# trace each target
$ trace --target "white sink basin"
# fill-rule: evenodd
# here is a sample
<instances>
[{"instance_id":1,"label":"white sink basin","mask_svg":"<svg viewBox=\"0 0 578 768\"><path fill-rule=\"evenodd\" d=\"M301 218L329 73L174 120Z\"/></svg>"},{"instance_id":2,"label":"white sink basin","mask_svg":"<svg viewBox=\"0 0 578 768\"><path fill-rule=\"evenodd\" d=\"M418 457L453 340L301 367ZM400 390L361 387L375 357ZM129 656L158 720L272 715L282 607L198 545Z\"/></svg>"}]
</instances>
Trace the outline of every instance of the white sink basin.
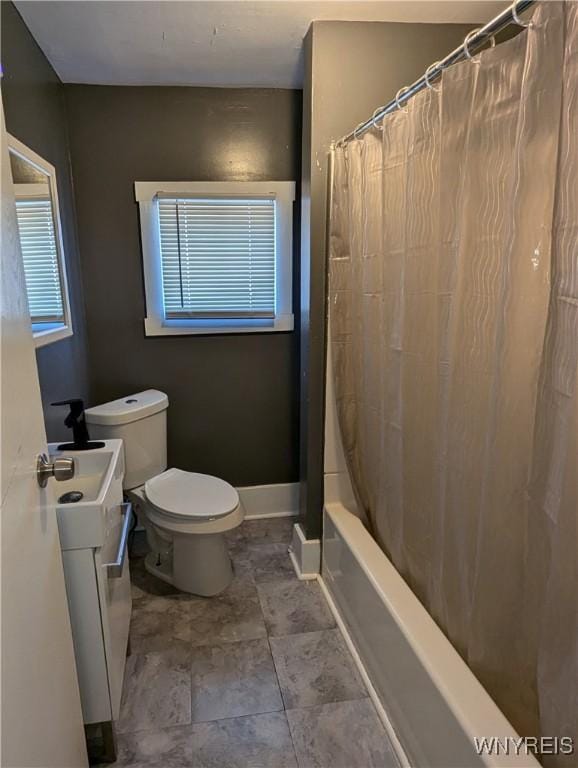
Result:
<instances>
[{"instance_id":1,"label":"white sink basin","mask_svg":"<svg viewBox=\"0 0 578 768\"><path fill-rule=\"evenodd\" d=\"M107 534L107 513L112 506L118 506L122 501L122 479L124 472L124 458L122 440L105 441L104 448L85 451L58 450L58 443L49 444L48 449L50 460L61 457L72 457L75 463L75 473L72 479L54 483L57 517L62 549L102 546ZM80 492L83 496L77 501L67 501L62 497L72 492Z\"/></svg>"},{"instance_id":2,"label":"white sink basin","mask_svg":"<svg viewBox=\"0 0 578 768\"><path fill-rule=\"evenodd\" d=\"M80 452L66 451L51 451L49 446L50 460L62 456L70 456L74 458L75 464L75 475L71 480L58 482L55 488L58 500L65 494L77 491L83 494L82 499L74 504L82 504L98 501L99 496L104 496L110 480L110 472L111 464L115 451L104 448L93 451Z\"/></svg>"}]
</instances>

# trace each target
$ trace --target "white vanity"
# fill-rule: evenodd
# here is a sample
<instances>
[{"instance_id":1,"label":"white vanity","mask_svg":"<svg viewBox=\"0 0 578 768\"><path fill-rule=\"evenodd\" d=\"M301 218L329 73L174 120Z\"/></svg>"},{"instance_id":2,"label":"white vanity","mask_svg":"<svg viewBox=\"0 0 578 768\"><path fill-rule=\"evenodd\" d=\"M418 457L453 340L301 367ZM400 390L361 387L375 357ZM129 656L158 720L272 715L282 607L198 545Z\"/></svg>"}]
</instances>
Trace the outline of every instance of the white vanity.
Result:
<instances>
[{"instance_id":1,"label":"white vanity","mask_svg":"<svg viewBox=\"0 0 578 768\"><path fill-rule=\"evenodd\" d=\"M107 440L102 448L84 451L58 451L58 444L48 445L51 459L70 455L75 461L75 477L58 484L57 516L83 714L85 724L100 724L109 752L114 741L114 722L119 715L131 613L131 593L127 543L132 515L129 504L123 504L124 454L122 440Z\"/></svg>"}]
</instances>

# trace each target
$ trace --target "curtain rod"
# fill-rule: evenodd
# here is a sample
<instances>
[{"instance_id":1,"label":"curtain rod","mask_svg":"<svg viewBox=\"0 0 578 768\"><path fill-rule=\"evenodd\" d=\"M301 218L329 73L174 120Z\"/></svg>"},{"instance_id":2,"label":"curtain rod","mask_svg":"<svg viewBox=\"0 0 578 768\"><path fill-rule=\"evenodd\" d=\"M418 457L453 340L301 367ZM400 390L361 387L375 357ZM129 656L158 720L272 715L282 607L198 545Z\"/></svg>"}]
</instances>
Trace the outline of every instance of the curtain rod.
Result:
<instances>
[{"instance_id":1,"label":"curtain rod","mask_svg":"<svg viewBox=\"0 0 578 768\"><path fill-rule=\"evenodd\" d=\"M407 88L402 88L397 94L395 98L385 105L377 109L371 117L342 138L335 142L335 146L339 146L359 137L373 127L388 114L399 108L411 98L426 87L430 87L433 80L442 74L443 70L460 61L471 58L473 52L481 47L486 43L493 40L493 36L512 23L527 28L531 23L520 20L519 14L534 5L538 0L515 0L513 4L483 26L468 33L463 43L454 50L443 59L430 65L423 76Z\"/></svg>"}]
</instances>

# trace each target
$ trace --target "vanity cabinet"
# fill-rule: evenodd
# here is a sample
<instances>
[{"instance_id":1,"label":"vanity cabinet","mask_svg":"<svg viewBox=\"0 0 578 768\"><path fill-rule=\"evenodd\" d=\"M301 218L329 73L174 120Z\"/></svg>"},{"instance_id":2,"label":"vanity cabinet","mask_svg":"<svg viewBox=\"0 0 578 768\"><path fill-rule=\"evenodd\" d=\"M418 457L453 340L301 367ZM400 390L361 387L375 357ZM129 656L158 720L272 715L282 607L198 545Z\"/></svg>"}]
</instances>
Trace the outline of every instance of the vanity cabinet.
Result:
<instances>
[{"instance_id":1,"label":"vanity cabinet","mask_svg":"<svg viewBox=\"0 0 578 768\"><path fill-rule=\"evenodd\" d=\"M57 508L57 514L67 595L83 714L85 724L103 724L113 735L113 725L119 714L128 642L132 602L127 544L132 515L131 506L123 503L124 456L121 440L110 440L101 451L111 453L110 462L106 467L104 479L97 478L92 497L85 502L60 504ZM51 456L74 456L78 466L76 478L67 482L72 491L75 481L79 488L91 487L86 474L91 464L89 454L98 454L99 450L82 452L66 451L58 453L55 446L49 446Z\"/></svg>"}]
</instances>

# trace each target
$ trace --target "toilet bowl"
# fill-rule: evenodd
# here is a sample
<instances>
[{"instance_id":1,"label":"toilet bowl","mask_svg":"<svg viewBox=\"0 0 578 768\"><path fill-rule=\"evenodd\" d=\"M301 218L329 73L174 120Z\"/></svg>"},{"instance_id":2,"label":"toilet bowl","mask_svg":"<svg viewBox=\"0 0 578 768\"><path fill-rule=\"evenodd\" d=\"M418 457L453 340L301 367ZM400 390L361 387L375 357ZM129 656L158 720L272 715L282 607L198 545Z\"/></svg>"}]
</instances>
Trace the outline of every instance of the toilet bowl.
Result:
<instances>
[{"instance_id":1,"label":"toilet bowl","mask_svg":"<svg viewBox=\"0 0 578 768\"><path fill-rule=\"evenodd\" d=\"M204 596L219 595L230 583L234 576L223 533L238 526L244 518L244 511L237 492L231 485L216 477L172 468L147 481L144 485L131 492L141 513L140 519L144 526L151 551L145 558L145 566L148 572L184 591Z\"/></svg>"},{"instance_id":2,"label":"toilet bowl","mask_svg":"<svg viewBox=\"0 0 578 768\"><path fill-rule=\"evenodd\" d=\"M182 591L203 596L212 596L220 593L230 584L233 574L224 534L239 525L244 517L244 510L236 489L218 477L166 467L166 411L169 403L166 394L155 390L148 390L86 410L85 415L93 437L122 439L124 443L126 469L124 483L125 493L137 510L140 522L145 528L151 552L145 557L145 566L148 572Z\"/></svg>"}]
</instances>

